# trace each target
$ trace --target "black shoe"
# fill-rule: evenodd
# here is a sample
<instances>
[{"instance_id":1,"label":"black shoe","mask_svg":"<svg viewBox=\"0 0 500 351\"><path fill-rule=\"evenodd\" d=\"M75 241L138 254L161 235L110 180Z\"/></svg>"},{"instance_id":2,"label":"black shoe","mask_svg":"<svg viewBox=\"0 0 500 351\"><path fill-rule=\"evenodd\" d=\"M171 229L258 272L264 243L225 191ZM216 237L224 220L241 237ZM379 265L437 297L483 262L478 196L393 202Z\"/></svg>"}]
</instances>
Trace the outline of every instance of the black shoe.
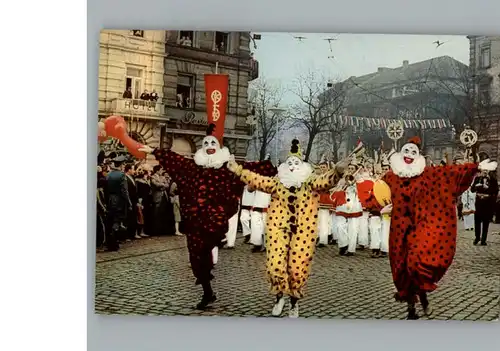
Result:
<instances>
[{"instance_id":1,"label":"black shoe","mask_svg":"<svg viewBox=\"0 0 500 351\"><path fill-rule=\"evenodd\" d=\"M262 251L262 247L260 244L259 246L256 245L252 248L251 252L253 253L257 253Z\"/></svg>"},{"instance_id":2,"label":"black shoe","mask_svg":"<svg viewBox=\"0 0 500 351\"><path fill-rule=\"evenodd\" d=\"M388 253L384 252L381 251L379 255L379 257L383 258L387 258L388 257Z\"/></svg>"},{"instance_id":3,"label":"black shoe","mask_svg":"<svg viewBox=\"0 0 500 351\"><path fill-rule=\"evenodd\" d=\"M480 241L479 239L475 239L473 243L473 245L477 245Z\"/></svg>"},{"instance_id":4,"label":"black shoe","mask_svg":"<svg viewBox=\"0 0 500 351\"><path fill-rule=\"evenodd\" d=\"M343 247L339 249L339 254L340 256L344 256L345 255L347 251L347 247Z\"/></svg>"},{"instance_id":5,"label":"black shoe","mask_svg":"<svg viewBox=\"0 0 500 351\"><path fill-rule=\"evenodd\" d=\"M419 318L418 314L417 314L415 309L411 310L409 310L408 313L407 320L418 320Z\"/></svg>"},{"instance_id":6,"label":"black shoe","mask_svg":"<svg viewBox=\"0 0 500 351\"><path fill-rule=\"evenodd\" d=\"M346 252L344 256L349 257L356 255L355 254L351 252Z\"/></svg>"},{"instance_id":7,"label":"black shoe","mask_svg":"<svg viewBox=\"0 0 500 351\"><path fill-rule=\"evenodd\" d=\"M245 244L249 242L250 238L250 235L245 235L244 238L244 242Z\"/></svg>"},{"instance_id":8,"label":"black shoe","mask_svg":"<svg viewBox=\"0 0 500 351\"><path fill-rule=\"evenodd\" d=\"M320 248L322 248L326 247L326 245L321 243L317 246Z\"/></svg>"},{"instance_id":9,"label":"black shoe","mask_svg":"<svg viewBox=\"0 0 500 351\"><path fill-rule=\"evenodd\" d=\"M210 304L214 303L217 299L215 294L211 295L213 296L206 297L208 296L203 296L201 301L197 304L196 309L201 310L205 310Z\"/></svg>"},{"instance_id":10,"label":"black shoe","mask_svg":"<svg viewBox=\"0 0 500 351\"><path fill-rule=\"evenodd\" d=\"M479 245L483 246L487 246L487 243L485 242L481 242L481 244Z\"/></svg>"}]
</instances>

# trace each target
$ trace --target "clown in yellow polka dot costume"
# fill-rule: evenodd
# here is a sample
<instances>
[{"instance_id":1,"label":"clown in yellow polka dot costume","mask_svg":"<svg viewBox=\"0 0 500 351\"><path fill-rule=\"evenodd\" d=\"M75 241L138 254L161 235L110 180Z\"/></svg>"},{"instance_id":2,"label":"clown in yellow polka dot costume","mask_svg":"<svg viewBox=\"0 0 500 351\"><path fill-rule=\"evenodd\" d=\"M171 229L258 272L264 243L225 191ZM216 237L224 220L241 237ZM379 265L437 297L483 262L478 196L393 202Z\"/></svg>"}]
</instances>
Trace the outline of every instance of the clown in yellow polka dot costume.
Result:
<instances>
[{"instance_id":1,"label":"clown in yellow polka dot costume","mask_svg":"<svg viewBox=\"0 0 500 351\"><path fill-rule=\"evenodd\" d=\"M319 193L327 191L334 186L340 177L337 171L333 169L322 175L315 175L310 164L302 161L302 155L298 140L293 140L290 152L286 161L279 166L277 177L266 177L244 169L234 161L228 162L228 168L241 178L243 182L263 192L271 194L271 201L268 211L268 217L266 228L267 275L271 284L271 293L277 297L272 313L275 317L281 315L285 302L285 295L290 296L290 307L289 316L295 318L299 316L298 302L304 295L304 289L307 283L315 250L318 232L318 221Z\"/></svg>"}]
</instances>

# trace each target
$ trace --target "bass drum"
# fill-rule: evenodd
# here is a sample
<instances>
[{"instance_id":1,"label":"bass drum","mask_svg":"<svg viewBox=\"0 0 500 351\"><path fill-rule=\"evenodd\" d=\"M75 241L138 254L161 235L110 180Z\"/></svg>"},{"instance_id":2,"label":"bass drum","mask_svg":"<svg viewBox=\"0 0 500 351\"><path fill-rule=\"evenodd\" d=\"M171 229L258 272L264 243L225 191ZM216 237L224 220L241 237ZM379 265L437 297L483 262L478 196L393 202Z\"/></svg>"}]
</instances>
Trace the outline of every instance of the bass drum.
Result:
<instances>
[{"instance_id":1,"label":"bass drum","mask_svg":"<svg viewBox=\"0 0 500 351\"><path fill-rule=\"evenodd\" d=\"M382 180L378 180L374 182L373 189L373 193L376 200L379 204L380 206L384 207L392 203L391 198L391 192L390 188L386 182Z\"/></svg>"}]
</instances>

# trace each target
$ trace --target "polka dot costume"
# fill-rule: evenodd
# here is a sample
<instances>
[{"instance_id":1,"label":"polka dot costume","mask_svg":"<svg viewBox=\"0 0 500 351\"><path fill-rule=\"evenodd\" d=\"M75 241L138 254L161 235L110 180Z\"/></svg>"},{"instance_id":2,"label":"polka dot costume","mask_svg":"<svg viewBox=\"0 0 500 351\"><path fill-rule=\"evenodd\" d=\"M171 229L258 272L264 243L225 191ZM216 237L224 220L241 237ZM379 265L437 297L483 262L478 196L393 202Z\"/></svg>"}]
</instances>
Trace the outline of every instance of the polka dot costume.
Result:
<instances>
[{"instance_id":1,"label":"polka dot costume","mask_svg":"<svg viewBox=\"0 0 500 351\"><path fill-rule=\"evenodd\" d=\"M259 190L271 195L271 202L269 207L266 228L266 246L267 254L266 269L268 278L271 284L271 293L275 295L282 293L299 299L304 296L304 291L310 271L316 245L318 225L318 212L320 193L332 188L338 179L337 174L332 171L320 176L314 176L302 184L300 188L292 187L288 189L281 183L277 177L272 178L259 175L248 170L242 170L241 179L246 183Z\"/></svg>"},{"instance_id":2,"label":"polka dot costume","mask_svg":"<svg viewBox=\"0 0 500 351\"><path fill-rule=\"evenodd\" d=\"M193 273L196 279L196 285L214 279L211 273L213 266L211 250L223 240L228 229L228 221L238 211L239 197L243 191L244 183L228 170L225 164L219 169L197 166L194 161L171 151L157 149L153 153L156 159L171 177L178 186L181 216L183 220L183 232L186 234L190 261ZM276 169L269 160L263 162L245 163L243 167L263 175L272 176L276 175Z\"/></svg>"},{"instance_id":3,"label":"polka dot costume","mask_svg":"<svg viewBox=\"0 0 500 351\"><path fill-rule=\"evenodd\" d=\"M419 294L433 291L451 264L455 253L457 232L456 199L470 186L477 171L477 165L473 164L465 165L450 165L438 167L426 167L421 175L411 178L402 178L389 171L383 178L391 190L393 207L389 241L389 254L393 280L397 290L395 297L398 301L414 302Z\"/></svg>"}]
</instances>

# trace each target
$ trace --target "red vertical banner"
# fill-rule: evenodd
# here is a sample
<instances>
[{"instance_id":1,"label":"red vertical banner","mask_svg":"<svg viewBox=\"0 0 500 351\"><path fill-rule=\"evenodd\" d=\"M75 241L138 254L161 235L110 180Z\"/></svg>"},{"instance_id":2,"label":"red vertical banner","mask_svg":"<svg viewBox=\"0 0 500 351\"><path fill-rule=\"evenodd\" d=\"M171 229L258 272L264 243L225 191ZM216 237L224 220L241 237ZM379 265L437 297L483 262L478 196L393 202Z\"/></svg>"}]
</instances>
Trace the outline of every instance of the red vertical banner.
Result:
<instances>
[{"instance_id":1,"label":"red vertical banner","mask_svg":"<svg viewBox=\"0 0 500 351\"><path fill-rule=\"evenodd\" d=\"M215 130L213 134L219 141L222 146L227 106L227 102L229 81L229 76L224 74L204 74L205 85L206 103L208 124L214 123L215 127Z\"/></svg>"}]
</instances>

